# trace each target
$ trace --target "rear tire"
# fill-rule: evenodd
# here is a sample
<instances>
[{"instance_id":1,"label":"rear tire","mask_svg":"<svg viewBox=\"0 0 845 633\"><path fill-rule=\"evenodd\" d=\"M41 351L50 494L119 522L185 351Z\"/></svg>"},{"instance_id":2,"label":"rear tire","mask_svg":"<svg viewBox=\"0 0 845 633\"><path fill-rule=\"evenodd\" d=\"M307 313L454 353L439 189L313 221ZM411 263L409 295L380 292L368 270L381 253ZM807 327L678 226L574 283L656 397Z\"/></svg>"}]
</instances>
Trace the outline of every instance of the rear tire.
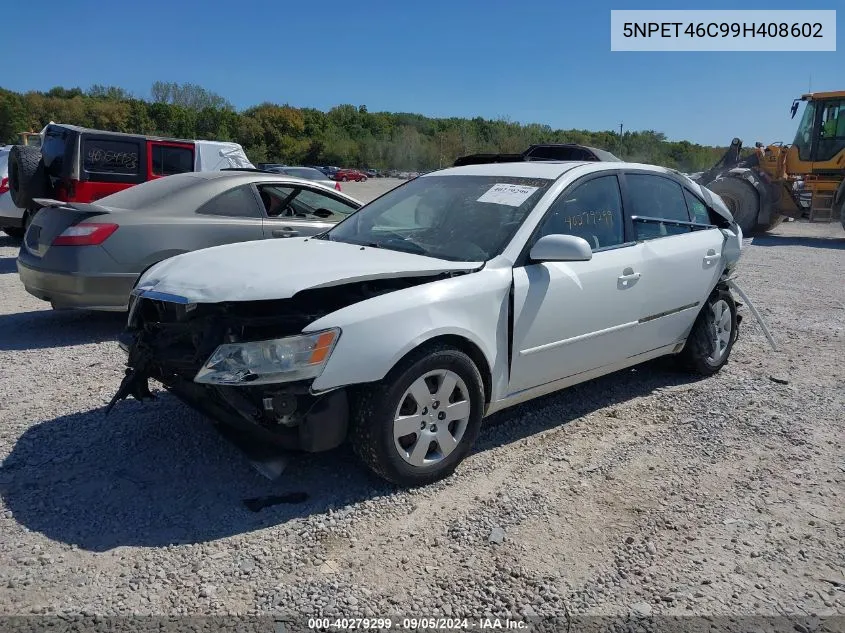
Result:
<instances>
[{"instance_id":1,"label":"rear tire","mask_svg":"<svg viewBox=\"0 0 845 633\"><path fill-rule=\"evenodd\" d=\"M759 198L757 193L751 185L737 178L727 177L710 183L707 188L720 196L728 207L744 235L751 235L757 228L757 221L759 209Z\"/></svg>"},{"instance_id":2,"label":"rear tire","mask_svg":"<svg viewBox=\"0 0 845 633\"><path fill-rule=\"evenodd\" d=\"M28 146L15 145L11 150L8 161L10 194L15 205L19 208L27 208L34 205L34 198L44 197L48 188L46 174L41 154L40 148Z\"/></svg>"},{"instance_id":3,"label":"rear tire","mask_svg":"<svg viewBox=\"0 0 845 633\"><path fill-rule=\"evenodd\" d=\"M676 359L683 369L705 376L710 376L718 372L727 362L738 332L737 310L735 301L729 291L724 289L715 289L701 310L689 334L684 348Z\"/></svg>"},{"instance_id":4,"label":"rear tire","mask_svg":"<svg viewBox=\"0 0 845 633\"><path fill-rule=\"evenodd\" d=\"M25 231L22 227L4 227L2 230L9 236L16 240L20 240L23 238Z\"/></svg>"},{"instance_id":5,"label":"rear tire","mask_svg":"<svg viewBox=\"0 0 845 633\"><path fill-rule=\"evenodd\" d=\"M450 476L469 453L479 433L485 403L483 382L478 368L466 354L451 347L441 345L415 351L398 364L382 381L361 389L353 406L351 441L354 451L371 470L386 480L403 487L426 485Z\"/></svg>"}]
</instances>

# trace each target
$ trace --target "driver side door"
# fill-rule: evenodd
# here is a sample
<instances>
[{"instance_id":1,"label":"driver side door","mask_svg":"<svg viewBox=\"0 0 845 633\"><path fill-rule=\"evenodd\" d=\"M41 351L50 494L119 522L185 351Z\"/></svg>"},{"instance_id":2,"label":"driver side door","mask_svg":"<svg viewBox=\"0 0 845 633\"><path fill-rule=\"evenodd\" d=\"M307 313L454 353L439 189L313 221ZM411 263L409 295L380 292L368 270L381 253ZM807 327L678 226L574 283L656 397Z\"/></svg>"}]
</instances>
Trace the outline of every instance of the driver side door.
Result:
<instances>
[{"instance_id":1,"label":"driver side door","mask_svg":"<svg viewBox=\"0 0 845 633\"><path fill-rule=\"evenodd\" d=\"M509 390L511 394L622 361L641 352L642 347L636 336L643 297L639 279L643 264L642 246L632 241L623 210L621 192L617 175L600 173L577 182L562 193L550 208L531 244L544 235L567 234L582 237L591 245L593 253L589 261L565 261L534 262L529 259L513 269L514 297L513 352Z\"/></svg>"},{"instance_id":2,"label":"driver side door","mask_svg":"<svg viewBox=\"0 0 845 633\"><path fill-rule=\"evenodd\" d=\"M257 186L266 216L263 221L264 238L284 238L313 236L324 232L355 211L358 207L326 193L305 187L294 186L287 184L261 184Z\"/></svg>"}]
</instances>

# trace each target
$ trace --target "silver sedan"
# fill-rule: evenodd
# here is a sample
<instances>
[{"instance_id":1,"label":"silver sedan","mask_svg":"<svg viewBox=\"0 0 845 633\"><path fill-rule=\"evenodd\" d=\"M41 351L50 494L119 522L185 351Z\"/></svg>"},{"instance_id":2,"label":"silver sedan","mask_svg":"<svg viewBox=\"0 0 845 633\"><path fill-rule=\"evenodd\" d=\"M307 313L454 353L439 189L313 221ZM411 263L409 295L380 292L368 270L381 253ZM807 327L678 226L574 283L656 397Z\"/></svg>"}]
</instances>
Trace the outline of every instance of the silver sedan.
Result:
<instances>
[{"instance_id":1,"label":"silver sedan","mask_svg":"<svg viewBox=\"0 0 845 633\"><path fill-rule=\"evenodd\" d=\"M314 235L325 231L360 207L360 201L313 181L277 174L233 170L229 171L177 174L138 185L99 200L96 204L72 203L44 199L27 232L17 262L20 277L27 291L57 308L81 308L124 312L128 306L129 293L140 275L151 266L166 259L199 249L238 242Z\"/></svg>"}]
</instances>

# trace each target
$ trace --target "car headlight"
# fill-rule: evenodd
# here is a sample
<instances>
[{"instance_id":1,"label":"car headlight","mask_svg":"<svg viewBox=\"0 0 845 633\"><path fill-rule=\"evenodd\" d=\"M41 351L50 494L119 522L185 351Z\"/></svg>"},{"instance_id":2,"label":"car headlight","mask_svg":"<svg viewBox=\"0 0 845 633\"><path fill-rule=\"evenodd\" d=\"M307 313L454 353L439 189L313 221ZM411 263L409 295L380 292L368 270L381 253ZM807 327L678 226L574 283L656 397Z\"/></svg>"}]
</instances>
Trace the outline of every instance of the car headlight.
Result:
<instances>
[{"instance_id":1,"label":"car headlight","mask_svg":"<svg viewBox=\"0 0 845 633\"><path fill-rule=\"evenodd\" d=\"M331 329L318 332L277 339L238 343L222 344L217 348L193 380L198 383L226 385L255 385L288 382L319 377L340 335L340 329Z\"/></svg>"}]
</instances>

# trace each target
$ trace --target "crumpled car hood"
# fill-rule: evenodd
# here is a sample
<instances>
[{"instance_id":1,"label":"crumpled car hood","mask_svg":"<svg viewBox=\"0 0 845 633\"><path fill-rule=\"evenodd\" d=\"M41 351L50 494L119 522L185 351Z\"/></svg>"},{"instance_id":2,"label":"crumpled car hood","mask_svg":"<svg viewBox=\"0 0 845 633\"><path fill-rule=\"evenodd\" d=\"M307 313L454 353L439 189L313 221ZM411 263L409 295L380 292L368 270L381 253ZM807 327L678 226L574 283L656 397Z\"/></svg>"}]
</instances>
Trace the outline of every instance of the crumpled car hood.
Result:
<instances>
[{"instance_id":1,"label":"crumpled car hood","mask_svg":"<svg viewBox=\"0 0 845 633\"><path fill-rule=\"evenodd\" d=\"M236 243L204 249L172 257L150 268L142 277L137 286L137 291L150 291L180 297L190 303L214 303L228 301L252 301L290 298L301 290L334 286L351 282L476 270L483 262L454 262L414 254L310 238L287 238L283 240L265 240Z\"/></svg>"}]
</instances>

